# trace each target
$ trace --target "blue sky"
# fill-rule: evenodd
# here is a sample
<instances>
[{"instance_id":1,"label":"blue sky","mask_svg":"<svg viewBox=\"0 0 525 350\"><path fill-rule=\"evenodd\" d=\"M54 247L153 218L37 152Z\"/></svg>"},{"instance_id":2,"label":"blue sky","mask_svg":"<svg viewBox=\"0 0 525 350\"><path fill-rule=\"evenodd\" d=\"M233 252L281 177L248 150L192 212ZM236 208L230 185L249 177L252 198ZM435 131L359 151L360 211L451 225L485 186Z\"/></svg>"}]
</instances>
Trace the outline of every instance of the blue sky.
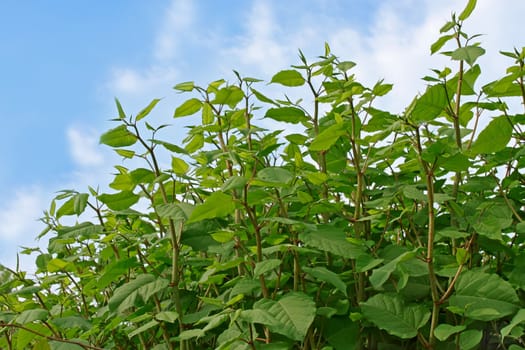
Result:
<instances>
[{"instance_id":1,"label":"blue sky","mask_svg":"<svg viewBox=\"0 0 525 350\"><path fill-rule=\"evenodd\" d=\"M44 227L37 221L58 189L71 188L84 191L88 187L107 184L114 165L120 162L109 150L97 144L99 135L113 125L107 121L115 116L114 97L119 97L127 113L135 113L156 97L164 98L152 117L158 122L175 124L175 138L182 134L181 121L174 122L171 118L174 107L183 100L170 88L177 83L192 79L203 84L219 78L233 80L232 69L238 70L241 74L269 80L274 73L296 63L299 47L311 58L323 53L324 42L328 42L337 56L357 62L357 77L370 85L382 78L394 84L394 92L381 102L385 108L399 112L425 85L420 79L431 68L439 68L448 63L443 57L429 55L429 45L439 36L439 29L453 11L460 12L467 1L453 0L252 0L248 1L162 0L128 0L94 1L80 0L56 2L28 1L7 1L0 4L0 196L0 263L14 267L18 246L36 246L34 238ZM502 74L509 63L496 52L525 46L521 15L525 12L524 0L480 0L477 10L467 24L467 32L488 34L480 39L488 52L481 60L485 82ZM24 266L30 266L32 259L24 259Z\"/></svg>"}]
</instances>

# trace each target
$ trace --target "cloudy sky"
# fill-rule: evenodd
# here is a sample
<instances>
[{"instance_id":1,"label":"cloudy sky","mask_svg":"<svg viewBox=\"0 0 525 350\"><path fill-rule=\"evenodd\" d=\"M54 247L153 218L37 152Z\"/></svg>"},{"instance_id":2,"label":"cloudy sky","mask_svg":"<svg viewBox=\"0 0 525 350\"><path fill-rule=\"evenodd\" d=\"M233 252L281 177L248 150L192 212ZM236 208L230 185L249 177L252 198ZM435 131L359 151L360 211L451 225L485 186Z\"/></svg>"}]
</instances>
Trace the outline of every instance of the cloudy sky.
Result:
<instances>
[{"instance_id":1,"label":"cloudy sky","mask_svg":"<svg viewBox=\"0 0 525 350\"><path fill-rule=\"evenodd\" d=\"M357 78L368 85L381 79L394 84L394 91L381 102L385 108L399 113L425 85L420 78L428 74L430 68L441 68L450 63L443 57L430 55L430 45L439 35L439 28L449 19L452 12L461 12L467 0L247 0L243 1L179 0L128 0L94 1L81 0L56 2L32 1L4 1L0 5L0 264L14 267L19 246L35 246L35 236L44 228L38 219L58 190L71 189L86 191L87 187L107 184L114 165L120 162L106 148L98 144L98 135L113 126L108 120L116 115L113 99L118 96L127 113L136 113L154 98L163 98L152 118L152 123L172 123L182 139L182 121L171 119L173 109L183 100L170 88L177 83L192 80L202 84L221 78L233 81L232 68L244 75L269 80L274 73L298 62L297 53L300 48L310 60L323 53L325 41L329 43L334 53L343 59L355 61ZM482 66L482 82L501 76L512 62L498 54L498 50L510 51L515 47L525 46L523 23L525 0L479 0L477 9L467 23L466 32L486 34L480 39L488 53L478 61ZM31 260L24 259L24 266L31 266Z\"/></svg>"}]
</instances>

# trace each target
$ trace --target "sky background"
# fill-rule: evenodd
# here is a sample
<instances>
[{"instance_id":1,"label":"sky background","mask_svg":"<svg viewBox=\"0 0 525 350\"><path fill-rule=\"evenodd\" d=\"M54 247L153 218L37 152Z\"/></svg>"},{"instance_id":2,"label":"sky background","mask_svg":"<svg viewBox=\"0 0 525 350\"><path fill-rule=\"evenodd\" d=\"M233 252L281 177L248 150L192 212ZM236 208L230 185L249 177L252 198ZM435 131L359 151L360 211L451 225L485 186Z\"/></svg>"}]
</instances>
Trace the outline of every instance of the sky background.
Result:
<instances>
[{"instance_id":1,"label":"sky background","mask_svg":"<svg viewBox=\"0 0 525 350\"><path fill-rule=\"evenodd\" d=\"M109 149L98 144L100 134L116 125L107 120L117 116L113 98L118 97L128 114L135 114L154 98L163 98L151 116L151 124L171 123L173 143L180 143L187 120L171 118L175 107L189 96L177 95L172 88L176 83L191 80L203 85L220 78L233 81L232 68L244 75L269 80L273 74L298 62L298 48L311 60L324 53L324 43L328 42L336 56L358 63L355 71L359 80L370 86L380 79L394 84L394 91L380 101L381 107L399 113L426 84L420 78L430 73L429 69L453 65L443 57L430 55L430 45L439 37L439 30L453 12L460 13L467 0L244 0L193 0L125 0L97 1L79 0L75 1L3 1L0 6L0 264L14 268L20 246L46 245L34 240L44 227L38 220L59 189L74 189L85 192L88 185L102 187L110 181L114 165L122 163ZM486 34L479 39L488 53L479 60L482 68L481 84L503 75L512 61L498 54L498 50L512 51L513 47L525 47L525 31L523 24L524 0L478 0L477 9L466 23L465 30L470 34ZM35 257L22 257L22 268L31 269Z\"/></svg>"}]
</instances>

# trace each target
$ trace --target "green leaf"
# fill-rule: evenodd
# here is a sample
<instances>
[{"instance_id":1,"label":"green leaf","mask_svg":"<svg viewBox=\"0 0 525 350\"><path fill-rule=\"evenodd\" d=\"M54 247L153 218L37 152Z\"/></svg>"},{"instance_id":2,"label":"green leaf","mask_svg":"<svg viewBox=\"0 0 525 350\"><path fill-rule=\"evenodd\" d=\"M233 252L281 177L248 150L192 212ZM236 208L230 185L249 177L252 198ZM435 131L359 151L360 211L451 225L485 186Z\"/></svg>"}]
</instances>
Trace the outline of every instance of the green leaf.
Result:
<instances>
[{"instance_id":1,"label":"green leaf","mask_svg":"<svg viewBox=\"0 0 525 350\"><path fill-rule=\"evenodd\" d=\"M106 288L109 284L114 283L118 283L121 277L128 272L133 268L139 266L135 257L119 260L110 264L106 266L102 275L98 279L97 283L97 287L101 289Z\"/></svg>"},{"instance_id":2,"label":"green leaf","mask_svg":"<svg viewBox=\"0 0 525 350\"><path fill-rule=\"evenodd\" d=\"M438 84L429 87L423 95L417 99L412 112L412 116L413 120L419 123L433 120L437 117L443 112L445 107L447 106L448 100L445 89L443 85Z\"/></svg>"},{"instance_id":3,"label":"green leaf","mask_svg":"<svg viewBox=\"0 0 525 350\"><path fill-rule=\"evenodd\" d=\"M265 118L270 118L277 121L286 122L295 124L308 121L308 117L306 116L304 111L298 108L294 107L280 107L278 108L272 108L268 109L265 115Z\"/></svg>"},{"instance_id":4,"label":"green leaf","mask_svg":"<svg viewBox=\"0 0 525 350\"><path fill-rule=\"evenodd\" d=\"M277 83L286 86L293 87L298 86L302 86L305 82L304 78L302 76L298 71L294 70L282 70L273 76L271 80L271 83Z\"/></svg>"},{"instance_id":5,"label":"green leaf","mask_svg":"<svg viewBox=\"0 0 525 350\"><path fill-rule=\"evenodd\" d=\"M70 263L62 259L58 258L54 258L49 261L47 265L47 271L50 272L55 272L64 270Z\"/></svg>"},{"instance_id":6,"label":"green leaf","mask_svg":"<svg viewBox=\"0 0 525 350\"><path fill-rule=\"evenodd\" d=\"M49 312L46 310L38 308L34 309L32 309L23 311L16 319L16 323L23 324L30 323L35 321L39 321L47 319Z\"/></svg>"},{"instance_id":7,"label":"green leaf","mask_svg":"<svg viewBox=\"0 0 525 350\"><path fill-rule=\"evenodd\" d=\"M302 270L316 279L325 282L332 284L337 289L342 292L347 297L347 287L345 283L341 279L338 274L323 267L320 266L312 268L306 267L302 267Z\"/></svg>"},{"instance_id":8,"label":"green leaf","mask_svg":"<svg viewBox=\"0 0 525 350\"><path fill-rule=\"evenodd\" d=\"M506 281L497 275L474 271L467 271L461 275L456 285L456 290L449 300L449 305L464 311L465 316L476 320L489 321L501 318L512 314L516 312L518 308L519 300L513 287Z\"/></svg>"},{"instance_id":9,"label":"green leaf","mask_svg":"<svg viewBox=\"0 0 525 350\"><path fill-rule=\"evenodd\" d=\"M443 159L443 160L439 165L445 169L445 170L457 172L464 171L468 170L472 164L471 163L468 157L463 154L459 153L457 153L449 157Z\"/></svg>"},{"instance_id":10,"label":"green leaf","mask_svg":"<svg viewBox=\"0 0 525 350\"><path fill-rule=\"evenodd\" d=\"M381 289L382 286L396 269L399 263L411 260L411 259L415 259L418 251L417 249L410 251L406 252L400 255L383 266L374 270L373 270L372 274L369 279L372 286L376 289Z\"/></svg>"},{"instance_id":11,"label":"green leaf","mask_svg":"<svg viewBox=\"0 0 525 350\"><path fill-rule=\"evenodd\" d=\"M467 330L461 333L459 337L459 345L461 350L470 350L475 348L478 347L481 341L483 336L483 332L480 330L474 329L470 329L472 330Z\"/></svg>"},{"instance_id":12,"label":"green leaf","mask_svg":"<svg viewBox=\"0 0 525 350\"><path fill-rule=\"evenodd\" d=\"M340 228L329 226L318 226L317 230L310 230L302 232L299 235L300 240L308 247L314 247L327 252L350 259L354 259L366 252L363 246L351 243L346 239L346 235Z\"/></svg>"},{"instance_id":13,"label":"green leaf","mask_svg":"<svg viewBox=\"0 0 525 350\"><path fill-rule=\"evenodd\" d=\"M463 21L469 17L473 11L476 5L477 0L469 0L465 8L460 14L458 18L459 20Z\"/></svg>"},{"instance_id":14,"label":"green leaf","mask_svg":"<svg viewBox=\"0 0 525 350\"><path fill-rule=\"evenodd\" d=\"M202 124L205 125L213 124L215 118L212 107L209 102L205 102L203 105L202 110Z\"/></svg>"},{"instance_id":15,"label":"green leaf","mask_svg":"<svg viewBox=\"0 0 525 350\"><path fill-rule=\"evenodd\" d=\"M235 205L231 196L224 194L223 192L217 191L212 194L206 199L204 203L197 205L193 211L188 221L188 223L200 221L206 219L221 217L231 214L235 209Z\"/></svg>"},{"instance_id":16,"label":"green leaf","mask_svg":"<svg viewBox=\"0 0 525 350\"><path fill-rule=\"evenodd\" d=\"M114 292L108 303L109 310L113 312L117 310L121 312L128 308L133 306L136 298L138 294L138 289L143 286L156 280L155 276L148 274L140 274L134 279L117 288Z\"/></svg>"},{"instance_id":17,"label":"green leaf","mask_svg":"<svg viewBox=\"0 0 525 350\"><path fill-rule=\"evenodd\" d=\"M189 168L189 166L183 159L176 157L172 156L172 160L171 164L173 172L178 175L184 175L188 172Z\"/></svg>"},{"instance_id":18,"label":"green leaf","mask_svg":"<svg viewBox=\"0 0 525 350\"><path fill-rule=\"evenodd\" d=\"M205 331L197 328L197 329L184 330L184 331L179 334L176 338L176 339L181 340L188 340L194 338L199 338L204 336L205 335Z\"/></svg>"},{"instance_id":19,"label":"green leaf","mask_svg":"<svg viewBox=\"0 0 525 350\"><path fill-rule=\"evenodd\" d=\"M173 311L161 311L154 316L158 321L162 321L170 323L174 323L178 320L179 316L177 312Z\"/></svg>"},{"instance_id":20,"label":"green leaf","mask_svg":"<svg viewBox=\"0 0 525 350\"><path fill-rule=\"evenodd\" d=\"M265 325L271 327L279 327L281 324L271 313L266 310L260 309L250 309L248 310L242 310L239 317L245 321L253 324L256 323Z\"/></svg>"},{"instance_id":21,"label":"green leaf","mask_svg":"<svg viewBox=\"0 0 525 350\"><path fill-rule=\"evenodd\" d=\"M461 47L452 52L451 57L453 60L457 60L459 61L463 60L469 64L471 66L474 64L478 57L479 57L485 53L484 49L478 46L464 46L466 47Z\"/></svg>"},{"instance_id":22,"label":"green leaf","mask_svg":"<svg viewBox=\"0 0 525 350\"><path fill-rule=\"evenodd\" d=\"M306 294L295 292L291 292L286 294L280 299L276 301L268 299L262 299L254 304L254 308L268 311L277 320L281 323L276 326L268 325L271 331L284 335L294 340L300 341L304 339L316 315L316 309L315 302Z\"/></svg>"},{"instance_id":23,"label":"green leaf","mask_svg":"<svg viewBox=\"0 0 525 350\"><path fill-rule=\"evenodd\" d=\"M199 99L195 98L191 98L178 107L176 109L173 117L175 118L192 115L196 113L200 110L202 106L202 102Z\"/></svg>"},{"instance_id":24,"label":"green leaf","mask_svg":"<svg viewBox=\"0 0 525 350\"><path fill-rule=\"evenodd\" d=\"M116 98L115 97L115 101L117 108L120 120L121 119L125 119L126 117L126 115L121 105L120 101Z\"/></svg>"},{"instance_id":25,"label":"green leaf","mask_svg":"<svg viewBox=\"0 0 525 350\"><path fill-rule=\"evenodd\" d=\"M450 34L451 35L444 35L439 38L431 45L431 54L433 54L441 49L450 39L454 38L454 35Z\"/></svg>"},{"instance_id":26,"label":"green leaf","mask_svg":"<svg viewBox=\"0 0 525 350\"><path fill-rule=\"evenodd\" d=\"M255 278L261 275L271 271L277 268L281 265L282 261L279 259L268 259L256 263L253 273Z\"/></svg>"},{"instance_id":27,"label":"green leaf","mask_svg":"<svg viewBox=\"0 0 525 350\"><path fill-rule=\"evenodd\" d=\"M132 331L128 334L128 337L131 338L152 328L157 326L159 323L157 320L153 319L143 325Z\"/></svg>"},{"instance_id":28,"label":"green leaf","mask_svg":"<svg viewBox=\"0 0 525 350\"><path fill-rule=\"evenodd\" d=\"M470 150L474 155L497 152L504 149L509 142L512 136L512 126L505 116L501 116L493 119L481 132L472 146Z\"/></svg>"},{"instance_id":29,"label":"green leaf","mask_svg":"<svg viewBox=\"0 0 525 350\"><path fill-rule=\"evenodd\" d=\"M286 169L278 167L268 167L263 169L257 173L257 179L263 181L264 183L281 184L286 185L290 183L293 179L293 174Z\"/></svg>"},{"instance_id":30,"label":"green leaf","mask_svg":"<svg viewBox=\"0 0 525 350\"><path fill-rule=\"evenodd\" d=\"M134 134L129 131L125 125L121 125L108 131L101 135L100 140L100 144L105 144L111 147L123 147L130 146L136 143L137 138Z\"/></svg>"},{"instance_id":31,"label":"green leaf","mask_svg":"<svg viewBox=\"0 0 525 350\"><path fill-rule=\"evenodd\" d=\"M512 329L520 324L525 323L525 309L520 309L514 316L509 324L501 329L500 333L503 339L511 333Z\"/></svg>"},{"instance_id":32,"label":"green leaf","mask_svg":"<svg viewBox=\"0 0 525 350\"><path fill-rule=\"evenodd\" d=\"M252 88L250 88L250 90L258 100L264 103L269 103L278 106L278 105L276 102L262 94L262 93Z\"/></svg>"},{"instance_id":33,"label":"green leaf","mask_svg":"<svg viewBox=\"0 0 525 350\"><path fill-rule=\"evenodd\" d=\"M160 100L161 99L153 99L150 103L149 105L139 112L140 113L136 116L135 120L138 121L146 117L152 110Z\"/></svg>"},{"instance_id":34,"label":"green leaf","mask_svg":"<svg viewBox=\"0 0 525 350\"><path fill-rule=\"evenodd\" d=\"M317 135L311 143L309 147L309 151L322 151L327 150L335 144L338 140L340 136L345 135L346 131L344 129L344 124L335 124L327 128Z\"/></svg>"},{"instance_id":35,"label":"green leaf","mask_svg":"<svg viewBox=\"0 0 525 350\"><path fill-rule=\"evenodd\" d=\"M195 87L195 85L193 81L190 81L186 82L180 83L174 86L173 89L178 90L182 92L188 92L192 91Z\"/></svg>"},{"instance_id":36,"label":"green leaf","mask_svg":"<svg viewBox=\"0 0 525 350\"><path fill-rule=\"evenodd\" d=\"M82 346L79 345L66 342L58 341L56 341L52 340L54 341L49 341L47 344L46 350L48 349L53 350L85 350L86 348ZM75 339L69 339L72 340L77 341L84 344L88 345L85 340Z\"/></svg>"},{"instance_id":37,"label":"green leaf","mask_svg":"<svg viewBox=\"0 0 525 350\"><path fill-rule=\"evenodd\" d=\"M123 191L113 194L102 194L97 197L102 203L106 204L109 209L117 211L127 209L136 203L137 203L141 196L136 195L130 191Z\"/></svg>"},{"instance_id":38,"label":"green leaf","mask_svg":"<svg viewBox=\"0 0 525 350\"><path fill-rule=\"evenodd\" d=\"M146 302L154 295L162 291L166 290L166 289L169 285L169 280L160 277L155 280L140 287L138 291L139 294L143 299Z\"/></svg>"},{"instance_id":39,"label":"green leaf","mask_svg":"<svg viewBox=\"0 0 525 350\"><path fill-rule=\"evenodd\" d=\"M89 330L92 326L91 322L83 317L77 316L65 316L67 317L54 318L50 322L60 329L65 330L74 328L78 328L84 330Z\"/></svg>"},{"instance_id":40,"label":"green leaf","mask_svg":"<svg viewBox=\"0 0 525 350\"><path fill-rule=\"evenodd\" d=\"M363 315L371 322L379 328L384 330L390 334L403 339L408 339L416 337L419 329L426 324L430 317L430 311L421 305L405 305L402 299L396 295L377 294L366 301L360 304Z\"/></svg>"},{"instance_id":41,"label":"green leaf","mask_svg":"<svg viewBox=\"0 0 525 350\"><path fill-rule=\"evenodd\" d=\"M194 207L192 205L184 203L167 203L165 204L161 204L156 206L155 208L158 214L161 218L170 219L177 221L185 221L189 218Z\"/></svg>"},{"instance_id":42,"label":"green leaf","mask_svg":"<svg viewBox=\"0 0 525 350\"><path fill-rule=\"evenodd\" d=\"M211 101L212 104L227 105L231 108L234 108L244 97L244 93L239 87L235 86L229 86L219 90L215 95L215 99Z\"/></svg>"},{"instance_id":43,"label":"green leaf","mask_svg":"<svg viewBox=\"0 0 525 350\"><path fill-rule=\"evenodd\" d=\"M246 177L242 176L231 176L226 180L222 186L221 190L224 192L231 190L235 190L243 188L247 184L248 180Z\"/></svg>"},{"instance_id":44,"label":"green leaf","mask_svg":"<svg viewBox=\"0 0 525 350\"><path fill-rule=\"evenodd\" d=\"M455 326L447 324L440 324L435 328L434 333L435 336L438 340L443 341L447 340L451 335L458 333L466 329L466 325L459 325Z\"/></svg>"}]
</instances>

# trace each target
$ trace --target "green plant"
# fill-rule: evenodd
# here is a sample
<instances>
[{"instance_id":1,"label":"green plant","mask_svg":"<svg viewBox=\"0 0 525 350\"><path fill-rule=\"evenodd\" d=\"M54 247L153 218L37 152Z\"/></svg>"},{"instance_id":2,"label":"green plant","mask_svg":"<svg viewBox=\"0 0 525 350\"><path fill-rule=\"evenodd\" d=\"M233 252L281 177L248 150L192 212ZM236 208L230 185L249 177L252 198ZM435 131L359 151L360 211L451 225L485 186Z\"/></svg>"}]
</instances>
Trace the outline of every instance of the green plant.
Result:
<instances>
[{"instance_id":1,"label":"green plant","mask_svg":"<svg viewBox=\"0 0 525 350\"><path fill-rule=\"evenodd\" d=\"M269 98L256 89L261 80L236 75L237 82L214 81L204 88L188 81L175 86L175 90L192 95L174 111L174 119L199 113L203 122L190 128L181 147L157 136L168 125L152 126L145 119L159 101L155 99L135 116L127 116L117 99L117 126L103 134L100 139L125 159L141 160L143 165L132 170L117 164L111 193L63 191L53 200L43 219L51 236L47 252L38 251L36 278L28 278L24 272L2 268L0 278L0 347L8 349L379 349L524 349L525 232L523 213L525 186L523 153L525 114L511 111L507 103L517 99L525 105L525 49L501 53L515 60L505 76L478 89L474 85L482 70L475 60L485 52L462 28L476 5L472 0L441 29L442 36L431 46L432 54L452 41L457 48L444 52L458 68L433 70L434 75L423 78L430 84L400 116L376 108L374 102L393 88L382 81L369 88L359 83L351 72L355 64L335 57L326 44L324 55L311 64L300 51L298 65L275 74L270 83L307 91L313 103ZM280 130L266 130L255 125L258 116L303 127L306 132L287 134ZM61 223L69 215L79 219L72 227ZM169 167L162 165L170 157Z\"/></svg>"}]
</instances>

